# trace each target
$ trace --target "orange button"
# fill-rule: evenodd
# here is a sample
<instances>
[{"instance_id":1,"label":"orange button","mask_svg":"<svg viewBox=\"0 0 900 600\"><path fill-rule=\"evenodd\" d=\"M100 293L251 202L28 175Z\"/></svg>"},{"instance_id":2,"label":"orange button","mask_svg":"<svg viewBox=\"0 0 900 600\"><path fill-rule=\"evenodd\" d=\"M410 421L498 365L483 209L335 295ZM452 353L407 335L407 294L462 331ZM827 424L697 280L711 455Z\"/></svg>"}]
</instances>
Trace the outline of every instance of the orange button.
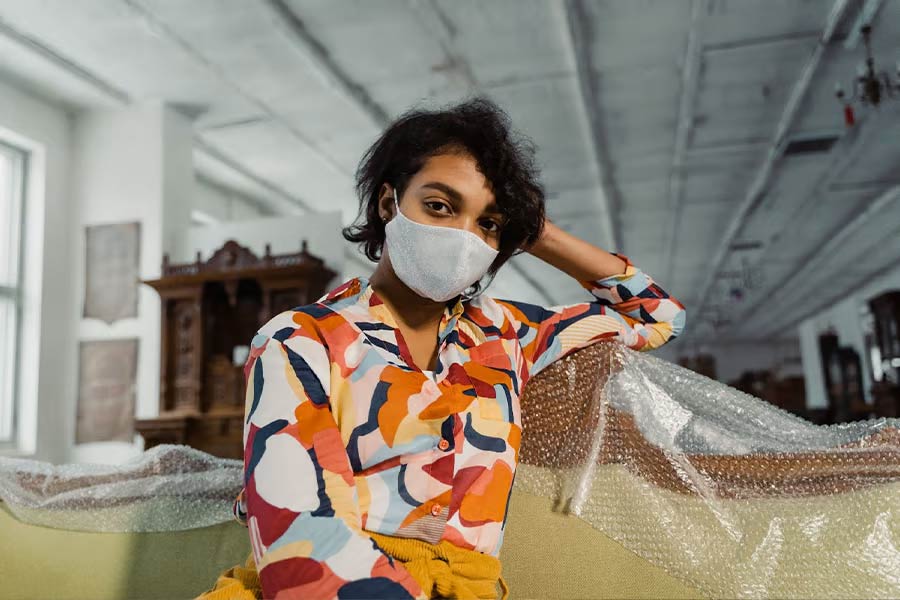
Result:
<instances>
[{"instance_id":1,"label":"orange button","mask_svg":"<svg viewBox=\"0 0 900 600\"><path fill-rule=\"evenodd\" d=\"M431 508L431 514L434 516L439 516L442 510L442 506L438 504L434 504Z\"/></svg>"},{"instance_id":2,"label":"orange button","mask_svg":"<svg viewBox=\"0 0 900 600\"><path fill-rule=\"evenodd\" d=\"M445 451L450 447L450 443L445 439L441 439L439 443L438 444L438 448L443 451Z\"/></svg>"}]
</instances>

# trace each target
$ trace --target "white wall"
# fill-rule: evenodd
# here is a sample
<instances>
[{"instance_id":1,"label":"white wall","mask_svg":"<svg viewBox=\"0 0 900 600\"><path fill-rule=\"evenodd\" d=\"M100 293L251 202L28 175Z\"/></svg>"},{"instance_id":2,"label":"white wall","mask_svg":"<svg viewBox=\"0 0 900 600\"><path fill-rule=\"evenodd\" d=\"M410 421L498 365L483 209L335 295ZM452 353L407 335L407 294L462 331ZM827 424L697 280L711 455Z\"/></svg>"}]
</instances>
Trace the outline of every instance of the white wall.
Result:
<instances>
[{"instance_id":1,"label":"white wall","mask_svg":"<svg viewBox=\"0 0 900 600\"><path fill-rule=\"evenodd\" d=\"M192 152L192 127L184 117L163 104L149 103L124 109L87 111L73 114L66 109L0 82L0 136L7 142L31 152L26 216L24 282L25 311L21 359L20 408L18 418L19 448L2 451L4 455L26 456L51 462L123 462L143 451L143 440L136 434L132 443L108 442L74 445L78 387L78 346L80 341L139 338L135 415L139 418L158 415L159 363L159 298L147 285L139 289L138 316L110 324L82 317L85 277L85 226L136 221L141 222L140 278L158 278L163 252L169 252L174 261L191 260L198 249L207 257L227 239L235 239L261 255L270 241L274 253L296 252L306 238L310 252L326 259L327 265L338 273L331 286L343 281L345 243L340 235L340 213L258 219L261 210L246 198L219 187L195 182ZM191 210L197 208L227 223L210 227L189 227Z\"/></svg>"},{"instance_id":2,"label":"white wall","mask_svg":"<svg viewBox=\"0 0 900 600\"><path fill-rule=\"evenodd\" d=\"M125 109L84 112L76 120L74 141L77 149L72 162L72 191L75 210L72 227L75 232L69 263L76 280L69 317L78 324L78 341L135 338L139 340L136 387L136 419L158 415L160 335L160 310L158 294L148 286L139 286L138 317L122 319L110 324L94 319L82 319L85 278L85 226L136 221L140 223L140 278L145 279L157 278L160 274L162 253L175 249L189 216L194 184L191 125L185 118L170 108L157 102ZM77 393L69 393L61 403L67 449L66 462L124 462L143 450L143 439L136 433L132 442L100 442L76 445L74 441ZM77 344L68 351L77 353Z\"/></svg>"},{"instance_id":3,"label":"white wall","mask_svg":"<svg viewBox=\"0 0 900 600\"><path fill-rule=\"evenodd\" d=\"M30 95L0 81L0 135L5 141L30 151L29 188L25 202L23 338L20 349L20 409L18 417L18 451L3 451L3 455L19 455L58 463L65 458L65 445L60 441L66 434L66 425L60 417L60 400L68 396L75 385L76 358L72 350L75 324L69 316L73 275L67 263L69 242L74 232L71 226L71 197L69 191L69 173L71 153L71 117L63 108Z\"/></svg>"},{"instance_id":4,"label":"white wall","mask_svg":"<svg viewBox=\"0 0 900 600\"><path fill-rule=\"evenodd\" d=\"M889 290L900 290L900 266L856 289L843 300L800 323L799 330L801 341L804 374L810 406L827 407L827 398L824 386L822 365L818 344L818 336L831 328L837 333L840 345L853 347L859 355L862 362L863 385L866 402L872 402L871 394L872 378L867 366L869 358L866 354L862 324L861 311L871 298Z\"/></svg>"}]
</instances>

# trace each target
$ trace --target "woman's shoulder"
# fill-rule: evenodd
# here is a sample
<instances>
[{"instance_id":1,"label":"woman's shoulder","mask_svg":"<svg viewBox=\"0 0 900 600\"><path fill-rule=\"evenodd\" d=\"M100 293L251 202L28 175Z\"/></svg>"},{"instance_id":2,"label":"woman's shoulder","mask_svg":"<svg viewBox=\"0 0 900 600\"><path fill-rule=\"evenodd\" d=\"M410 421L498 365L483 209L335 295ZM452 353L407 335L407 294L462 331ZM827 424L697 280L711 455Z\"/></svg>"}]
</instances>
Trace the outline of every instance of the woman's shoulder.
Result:
<instances>
[{"instance_id":1,"label":"woman's shoulder","mask_svg":"<svg viewBox=\"0 0 900 600\"><path fill-rule=\"evenodd\" d=\"M275 339L282 342L289 338L301 333L309 337L320 337L322 319L332 312L328 307L319 302L295 307L281 312L270 319L258 329L257 336Z\"/></svg>"},{"instance_id":2,"label":"woman's shoulder","mask_svg":"<svg viewBox=\"0 0 900 600\"><path fill-rule=\"evenodd\" d=\"M541 318L549 312L548 308L542 305L519 300L514 300L489 296L483 294L470 301L485 314L493 315L506 318L516 322L526 320L531 321Z\"/></svg>"},{"instance_id":3,"label":"woman's shoulder","mask_svg":"<svg viewBox=\"0 0 900 600\"><path fill-rule=\"evenodd\" d=\"M482 294L469 301L475 321L484 326L488 324L499 329L510 328L514 331L519 331L523 325L536 323L548 318L549 310L544 306L523 301L501 298Z\"/></svg>"},{"instance_id":4,"label":"woman's shoulder","mask_svg":"<svg viewBox=\"0 0 900 600\"><path fill-rule=\"evenodd\" d=\"M319 299L314 302L294 307L283 311L277 314L268 321L258 330L258 334L281 341L295 334L296 330L303 329L309 333L319 335L321 323L325 318L335 313L335 304L352 296L359 291L359 278L354 277L345 281L322 295Z\"/></svg>"}]
</instances>

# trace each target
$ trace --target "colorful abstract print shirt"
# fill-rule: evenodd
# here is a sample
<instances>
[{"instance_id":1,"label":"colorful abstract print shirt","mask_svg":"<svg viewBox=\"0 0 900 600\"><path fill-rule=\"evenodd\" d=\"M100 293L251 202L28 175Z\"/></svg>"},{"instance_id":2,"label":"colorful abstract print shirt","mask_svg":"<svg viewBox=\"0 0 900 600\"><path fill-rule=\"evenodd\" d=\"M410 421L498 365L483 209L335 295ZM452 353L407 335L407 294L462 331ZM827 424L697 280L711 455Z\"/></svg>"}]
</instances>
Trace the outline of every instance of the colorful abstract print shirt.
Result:
<instances>
[{"instance_id":1,"label":"colorful abstract print shirt","mask_svg":"<svg viewBox=\"0 0 900 600\"><path fill-rule=\"evenodd\" d=\"M244 489L235 504L235 514L247 527L265 598L315 598L352 597L381 598L423 597L419 586L402 565L382 552L366 531L436 542L442 541L496 556L500 550L522 433L519 398L526 381L548 365L575 350L602 339L617 338L635 350L656 349L682 331L685 309L622 255L627 267L625 274L579 283L593 295L593 301L550 307L480 296L464 302L460 297L447 302L438 331L438 358L433 379L416 366L395 320L366 278L353 278L313 303L279 314L257 332L246 366L247 388L244 437Z\"/></svg>"}]
</instances>

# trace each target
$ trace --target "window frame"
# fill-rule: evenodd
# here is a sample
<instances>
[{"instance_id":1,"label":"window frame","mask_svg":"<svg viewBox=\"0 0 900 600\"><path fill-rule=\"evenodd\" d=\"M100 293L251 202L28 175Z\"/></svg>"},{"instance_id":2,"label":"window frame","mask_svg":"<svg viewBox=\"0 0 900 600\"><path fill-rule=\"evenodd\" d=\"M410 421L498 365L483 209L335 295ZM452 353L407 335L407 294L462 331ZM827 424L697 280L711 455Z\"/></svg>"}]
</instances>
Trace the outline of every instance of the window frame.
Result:
<instances>
[{"instance_id":1,"label":"window frame","mask_svg":"<svg viewBox=\"0 0 900 600\"><path fill-rule=\"evenodd\" d=\"M12 172L13 178L10 185L12 202L17 203L17 252L15 258L15 278L11 285L0 283L0 298L12 301L14 318L14 342L12 346L12 364L8 365L12 378L12 384L8 400L9 406L0 406L0 415L9 413L8 432L4 434L3 427L0 427L0 450L18 449L20 407L21 371L21 356L24 313L23 298L26 234L26 221L30 152L26 149L0 138L0 152L9 159L13 167ZM1 394L0 402L8 402Z\"/></svg>"}]
</instances>

